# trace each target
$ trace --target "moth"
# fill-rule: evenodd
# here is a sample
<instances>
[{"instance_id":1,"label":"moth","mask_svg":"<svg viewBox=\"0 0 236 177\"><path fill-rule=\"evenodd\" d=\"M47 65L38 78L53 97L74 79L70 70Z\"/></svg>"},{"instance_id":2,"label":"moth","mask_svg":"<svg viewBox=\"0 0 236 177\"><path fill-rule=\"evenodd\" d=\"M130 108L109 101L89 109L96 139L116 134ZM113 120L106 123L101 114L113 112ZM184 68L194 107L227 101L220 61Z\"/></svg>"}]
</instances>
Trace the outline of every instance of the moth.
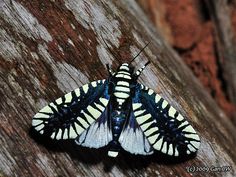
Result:
<instances>
[{"instance_id":1,"label":"moth","mask_svg":"<svg viewBox=\"0 0 236 177\"><path fill-rule=\"evenodd\" d=\"M151 89L137 82L140 75L149 62L142 67L135 71L130 63L122 63L114 73L107 64L109 76L107 79L94 81L76 89L55 100L44 107L33 117L32 124L33 128L40 133L53 139L59 140L74 139L77 144L85 147L94 148L98 148L108 146L108 156L116 157L121 149L129 152L133 154L148 155L152 154L156 151L172 156L180 156L183 154L190 154L194 153L198 150L200 143L200 139L196 132L184 117L162 97Z\"/></svg>"}]
</instances>

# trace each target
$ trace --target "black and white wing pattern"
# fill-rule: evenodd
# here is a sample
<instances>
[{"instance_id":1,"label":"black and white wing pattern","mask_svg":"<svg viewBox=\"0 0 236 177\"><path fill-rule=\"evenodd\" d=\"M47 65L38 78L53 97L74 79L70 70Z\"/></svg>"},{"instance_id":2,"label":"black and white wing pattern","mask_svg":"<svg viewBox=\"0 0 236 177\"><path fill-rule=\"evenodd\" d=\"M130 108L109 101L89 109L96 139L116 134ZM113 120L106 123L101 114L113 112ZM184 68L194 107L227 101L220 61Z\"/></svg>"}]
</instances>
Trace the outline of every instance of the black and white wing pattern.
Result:
<instances>
[{"instance_id":1,"label":"black and white wing pattern","mask_svg":"<svg viewBox=\"0 0 236 177\"><path fill-rule=\"evenodd\" d=\"M97 80L78 88L73 91L68 93L52 102L48 105L41 109L33 118L32 124L33 128L41 134L43 134L57 140L62 139L76 139L81 135L84 140L86 138L84 133L89 129L91 131L99 131L99 127L106 127L101 130L105 136L110 133L107 126L107 121L105 113L110 97L108 93L108 80ZM96 146L104 146L108 143L108 139L104 138L103 140L99 142L95 142ZM111 137L113 135L107 135L107 138ZM83 145L83 142L76 143ZM96 141L96 135L94 139Z\"/></svg>"},{"instance_id":2,"label":"black and white wing pattern","mask_svg":"<svg viewBox=\"0 0 236 177\"><path fill-rule=\"evenodd\" d=\"M134 114L132 110L132 105L130 105L129 110L129 115L124 127L121 133L119 138L119 142L123 149L133 154L135 154L148 155L153 154L154 151L146 137L145 137L143 132L135 119Z\"/></svg>"},{"instance_id":3,"label":"black and white wing pattern","mask_svg":"<svg viewBox=\"0 0 236 177\"><path fill-rule=\"evenodd\" d=\"M112 133L110 125L110 118L111 104L108 103L108 104L106 108L100 117L79 136L76 138L75 142L79 145L86 147L93 148L98 148L102 147L106 145L111 141L112 141Z\"/></svg>"},{"instance_id":4,"label":"black and white wing pattern","mask_svg":"<svg viewBox=\"0 0 236 177\"><path fill-rule=\"evenodd\" d=\"M154 93L154 91L140 84L137 84L135 94L132 100L132 106L135 119L137 123L147 139L150 144L152 148L165 154L172 156L179 156L182 154L189 154L193 153L197 151L200 145L200 139L199 137L193 128L182 115L177 112L172 106L158 94Z\"/></svg>"}]
</instances>

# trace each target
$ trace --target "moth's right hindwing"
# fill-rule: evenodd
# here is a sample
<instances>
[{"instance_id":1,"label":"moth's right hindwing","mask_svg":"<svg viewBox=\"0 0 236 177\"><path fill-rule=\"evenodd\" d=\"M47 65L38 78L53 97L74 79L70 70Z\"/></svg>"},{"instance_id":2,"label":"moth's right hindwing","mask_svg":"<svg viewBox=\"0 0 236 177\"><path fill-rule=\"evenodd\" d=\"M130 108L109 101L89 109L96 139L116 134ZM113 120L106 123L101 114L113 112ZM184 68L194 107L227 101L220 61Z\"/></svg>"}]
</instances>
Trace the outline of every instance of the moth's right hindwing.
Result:
<instances>
[{"instance_id":1,"label":"moth's right hindwing","mask_svg":"<svg viewBox=\"0 0 236 177\"><path fill-rule=\"evenodd\" d=\"M53 139L74 139L80 135L103 114L108 104L109 99L108 88L108 80L98 80L85 85L72 91L50 103L50 104L41 109L33 118L32 125L36 131L40 133L50 137Z\"/></svg>"}]
</instances>

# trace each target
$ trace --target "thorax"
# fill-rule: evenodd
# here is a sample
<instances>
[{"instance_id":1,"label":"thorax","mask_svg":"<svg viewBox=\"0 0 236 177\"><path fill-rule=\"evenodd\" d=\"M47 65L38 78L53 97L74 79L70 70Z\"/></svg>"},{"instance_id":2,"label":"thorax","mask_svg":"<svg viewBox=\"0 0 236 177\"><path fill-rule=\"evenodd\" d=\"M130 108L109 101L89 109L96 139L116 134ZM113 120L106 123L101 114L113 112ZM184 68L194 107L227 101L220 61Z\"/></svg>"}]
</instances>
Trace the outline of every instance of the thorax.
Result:
<instances>
[{"instance_id":1,"label":"thorax","mask_svg":"<svg viewBox=\"0 0 236 177\"><path fill-rule=\"evenodd\" d=\"M123 105L130 96L131 90L130 91L131 78L131 74L129 72L125 71L118 71L115 76L114 75L116 81L113 94L114 98L116 101L118 109L121 109Z\"/></svg>"}]
</instances>

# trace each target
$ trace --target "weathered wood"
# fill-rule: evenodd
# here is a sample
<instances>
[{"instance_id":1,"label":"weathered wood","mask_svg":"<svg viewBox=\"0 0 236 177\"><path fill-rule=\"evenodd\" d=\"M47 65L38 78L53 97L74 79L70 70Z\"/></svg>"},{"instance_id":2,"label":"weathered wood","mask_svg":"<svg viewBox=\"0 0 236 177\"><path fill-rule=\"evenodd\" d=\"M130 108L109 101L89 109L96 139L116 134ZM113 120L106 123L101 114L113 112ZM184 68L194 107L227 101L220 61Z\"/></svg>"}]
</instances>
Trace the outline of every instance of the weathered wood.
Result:
<instances>
[{"instance_id":1,"label":"weathered wood","mask_svg":"<svg viewBox=\"0 0 236 177\"><path fill-rule=\"evenodd\" d=\"M232 21L230 15L230 7L227 0L206 0L205 1L207 5L212 19L213 19L215 27L215 31L217 35L217 49L218 61L221 65L222 75L224 79L224 87L225 87L228 98L232 103L236 104L236 49L235 47L236 43L236 37L233 30Z\"/></svg>"},{"instance_id":2,"label":"weathered wood","mask_svg":"<svg viewBox=\"0 0 236 177\"><path fill-rule=\"evenodd\" d=\"M90 0L40 1L11 1L5 0L0 2L1 11L0 66L0 95L1 99L0 106L0 176L112 176L230 176L236 176L236 155L234 150L236 145L235 130L226 117L188 69L173 51L162 41L161 37L157 34L135 2L126 0L118 1L94 1ZM134 64L139 67L149 59L152 63L144 72L140 79L140 82L155 90L165 98L184 115L185 115L199 134L202 142L200 149L196 157L188 160L167 158L159 154L148 157L139 157L123 153L116 159L109 159L104 149L100 150L88 149L78 147L72 142L54 142L33 134L30 130L32 116L50 101L90 81L108 77L104 67L106 63L112 64L113 69L117 67L120 62L128 61L144 46L147 41L151 41L151 43ZM232 166L228 172L201 172L189 173L185 168L192 165L201 167L208 166L220 167L225 166ZM109 45L109 51L100 36L102 36ZM112 56L111 52L115 55L116 59Z\"/></svg>"}]
</instances>

